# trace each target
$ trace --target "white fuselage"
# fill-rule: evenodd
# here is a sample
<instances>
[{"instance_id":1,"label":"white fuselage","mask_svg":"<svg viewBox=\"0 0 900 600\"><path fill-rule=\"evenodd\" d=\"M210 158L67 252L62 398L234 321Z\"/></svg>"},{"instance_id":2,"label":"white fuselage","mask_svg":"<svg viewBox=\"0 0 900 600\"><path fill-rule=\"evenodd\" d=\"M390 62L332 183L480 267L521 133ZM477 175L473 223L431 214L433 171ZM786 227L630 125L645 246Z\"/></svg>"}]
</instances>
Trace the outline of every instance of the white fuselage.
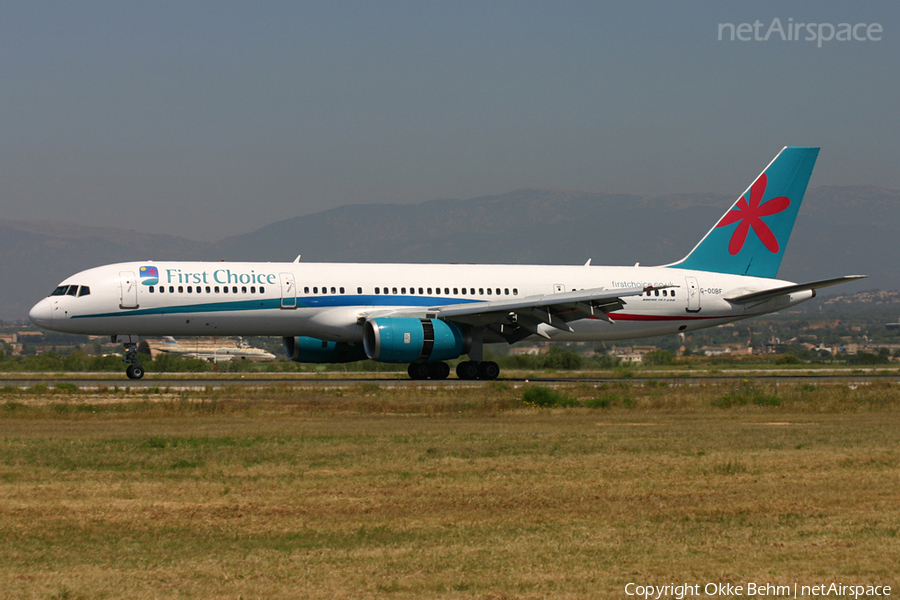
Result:
<instances>
[{"instance_id":1,"label":"white fuselage","mask_svg":"<svg viewBox=\"0 0 900 600\"><path fill-rule=\"evenodd\" d=\"M540 330L559 342L613 340L663 335L709 327L779 310L814 297L814 291L801 291L753 305L735 305L723 299L790 285L787 281L663 267L646 267L337 263L150 262L144 261L102 266L77 273L61 283L56 292L32 308L31 319L44 328L70 333L144 336L183 335L309 336L325 340L358 343L362 341L364 315L379 312L521 298L593 288L615 289L648 286L673 286L626 299L624 309L609 313L612 322L591 317L571 322L572 332L544 325ZM158 269L158 281L139 276L139 269L150 264ZM486 333L485 341L501 341Z\"/></svg>"}]
</instances>

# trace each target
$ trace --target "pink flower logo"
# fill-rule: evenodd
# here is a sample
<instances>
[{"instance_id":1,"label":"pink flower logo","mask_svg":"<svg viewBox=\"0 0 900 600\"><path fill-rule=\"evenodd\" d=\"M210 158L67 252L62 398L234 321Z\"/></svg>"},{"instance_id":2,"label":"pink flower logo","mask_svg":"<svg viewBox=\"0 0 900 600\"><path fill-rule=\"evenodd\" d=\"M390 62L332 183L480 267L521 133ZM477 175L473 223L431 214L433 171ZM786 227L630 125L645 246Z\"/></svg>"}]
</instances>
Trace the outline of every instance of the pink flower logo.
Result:
<instances>
[{"instance_id":1,"label":"pink flower logo","mask_svg":"<svg viewBox=\"0 0 900 600\"><path fill-rule=\"evenodd\" d=\"M771 229L763 222L762 217L773 215L782 212L790 206L790 199L784 196L773 198L762 204L759 204L764 196L767 183L767 176L763 173L751 186L749 204L744 196L740 199L732 210L728 212L715 227L719 228L741 221L731 236L728 249L731 255L736 255L742 250L748 233L751 228L766 248L773 253L779 252L779 244Z\"/></svg>"}]
</instances>

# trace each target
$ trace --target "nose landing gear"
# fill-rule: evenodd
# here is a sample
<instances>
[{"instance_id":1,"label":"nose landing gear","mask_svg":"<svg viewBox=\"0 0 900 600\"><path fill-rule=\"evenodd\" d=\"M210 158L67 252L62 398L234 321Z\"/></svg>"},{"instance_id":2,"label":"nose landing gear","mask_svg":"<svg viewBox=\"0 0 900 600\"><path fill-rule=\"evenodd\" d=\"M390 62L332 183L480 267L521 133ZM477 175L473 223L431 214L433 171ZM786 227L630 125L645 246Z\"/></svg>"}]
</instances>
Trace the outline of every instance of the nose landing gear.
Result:
<instances>
[{"instance_id":1,"label":"nose landing gear","mask_svg":"<svg viewBox=\"0 0 900 600\"><path fill-rule=\"evenodd\" d=\"M114 336L113 341L124 343L125 351L124 362L128 363L126 370L126 374L129 379L137 380L143 377L145 372L143 367L141 366L137 351L137 343L138 341L137 336L124 335L126 336Z\"/></svg>"}]
</instances>

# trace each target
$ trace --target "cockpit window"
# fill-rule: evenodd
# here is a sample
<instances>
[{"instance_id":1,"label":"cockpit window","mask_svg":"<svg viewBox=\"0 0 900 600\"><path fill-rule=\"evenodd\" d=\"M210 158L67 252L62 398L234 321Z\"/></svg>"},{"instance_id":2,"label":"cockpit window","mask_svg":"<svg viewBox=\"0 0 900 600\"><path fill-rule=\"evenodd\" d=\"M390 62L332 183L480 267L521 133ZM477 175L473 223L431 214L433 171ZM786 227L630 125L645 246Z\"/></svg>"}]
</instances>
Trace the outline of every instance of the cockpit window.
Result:
<instances>
[{"instance_id":1,"label":"cockpit window","mask_svg":"<svg viewBox=\"0 0 900 600\"><path fill-rule=\"evenodd\" d=\"M54 296L61 296L65 295L77 297L90 295L90 289L88 286L70 285L60 285L49 295Z\"/></svg>"}]
</instances>

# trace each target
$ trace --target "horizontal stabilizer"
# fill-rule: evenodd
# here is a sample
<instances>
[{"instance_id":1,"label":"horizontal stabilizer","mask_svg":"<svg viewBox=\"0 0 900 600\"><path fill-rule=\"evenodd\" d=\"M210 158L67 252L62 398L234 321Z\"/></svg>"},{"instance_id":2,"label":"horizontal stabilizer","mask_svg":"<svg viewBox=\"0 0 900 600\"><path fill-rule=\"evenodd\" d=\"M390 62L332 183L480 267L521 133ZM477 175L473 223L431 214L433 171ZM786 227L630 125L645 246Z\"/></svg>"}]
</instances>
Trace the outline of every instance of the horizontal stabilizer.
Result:
<instances>
[{"instance_id":1,"label":"horizontal stabilizer","mask_svg":"<svg viewBox=\"0 0 900 600\"><path fill-rule=\"evenodd\" d=\"M725 298L725 300L733 304L746 304L762 302L775 297L805 291L813 290L865 278L865 275L853 275L819 281L782 287L763 291L746 294L730 298Z\"/></svg>"}]
</instances>

